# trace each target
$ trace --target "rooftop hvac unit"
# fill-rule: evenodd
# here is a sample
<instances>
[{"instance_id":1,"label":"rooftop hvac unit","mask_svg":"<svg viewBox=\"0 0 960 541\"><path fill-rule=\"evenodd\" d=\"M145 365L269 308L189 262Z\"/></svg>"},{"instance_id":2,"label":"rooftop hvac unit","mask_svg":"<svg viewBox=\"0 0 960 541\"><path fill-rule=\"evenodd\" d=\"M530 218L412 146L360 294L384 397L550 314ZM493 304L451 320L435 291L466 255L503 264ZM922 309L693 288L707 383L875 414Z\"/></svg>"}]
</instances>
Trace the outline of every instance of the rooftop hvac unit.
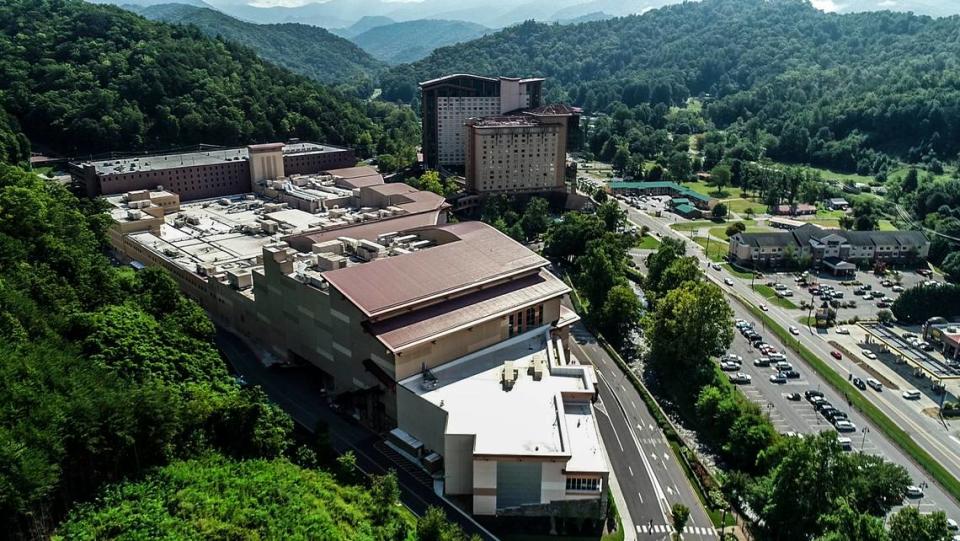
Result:
<instances>
[{"instance_id":1,"label":"rooftop hvac unit","mask_svg":"<svg viewBox=\"0 0 960 541\"><path fill-rule=\"evenodd\" d=\"M389 232L378 235L377 242L382 245L389 245L397 236L397 232Z\"/></svg>"},{"instance_id":2,"label":"rooftop hvac unit","mask_svg":"<svg viewBox=\"0 0 960 541\"><path fill-rule=\"evenodd\" d=\"M187 224L194 225L199 225L200 223L200 218L198 215L190 213L185 216L185 220Z\"/></svg>"},{"instance_id":3,"label":"rooftop hvac unit","mask_svg":"<svg viewBox=\"0 0 960 541\"><path fill-rule=\"evenodd\" d=\"M180 253L174 248L171 247L167 247L163 249L164 256L165 255L169 257L175 257Z\"/></svg>"},{"instance_id":4,"label":"rooftop hvac unit","mask_svg":"<svg viewBox=\"0 0 960 541\"><path fill-rule=\"evenodd\" d=\"M433 241L427 240L421 240L410 243L410 248L414 250L425 248L431 245Z\"/></svg>"},{"instance_id":5,"label":"rooftop hvac unit","mask_svg":"<svg viewBox=\"0 0 960 541\"><path fill-rule=\"evenodd\" d=\"M223 206L229 206L230 204L230 200L226 198L220 198L218 201L219 204Z\"/></svg>"},{"instance_id":6,"label":"rooftop hvac unit","mask_svg":"<svg viewBox=\"0 0 960 541\"><path fill-rule=\"evenodd\" d=\"M277 222L270 220L265 220L261 222L261 227L263 231L268 234L272 234L277 233L279 226Z\"/></svg>"},{"instance_id":7,"label":"rooftop hvac unit","mask_svg":"<svg viewBox=\"0 0 960 541\"><path fill-rule=\"evenodd\" d=\"M143 214L140 210L128 210L127 213L127 218L132 221L140 220Z\"/></svg>"},{"instance_id":8,"label":"rooftop hvac unit","mask_svg":"<svg viewBox=\"0 0 960 541\"><path fill-rule=\"evenodd\" d=\"M331 240L314 244L312 247L312 252L316 254L327 253L341 254L343 251L343 243L339 240Z\"/></svg>"}]
</instances>

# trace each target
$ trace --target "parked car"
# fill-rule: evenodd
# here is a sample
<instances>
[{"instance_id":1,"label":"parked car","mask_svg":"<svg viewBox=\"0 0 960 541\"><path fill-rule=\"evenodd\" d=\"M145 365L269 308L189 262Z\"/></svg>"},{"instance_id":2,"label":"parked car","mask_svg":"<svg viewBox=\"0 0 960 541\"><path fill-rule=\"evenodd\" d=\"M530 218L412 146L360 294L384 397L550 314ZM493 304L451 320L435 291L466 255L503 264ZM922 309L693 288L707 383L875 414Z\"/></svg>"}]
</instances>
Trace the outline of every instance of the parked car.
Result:
<instances>
[{"instance_id":1,"label":"parked car","mask_svg":"<svg viewBox=\"0 0 960 541\"><path fill-rule=\"evenodd\" d=\"M800 393L796 392L786 395L787 400L793 401L797 401L801 400L802 397Z\"/></svg>"},{"instance_id":2,"label":"parked car","mask_svg":"<svg viewBox=\"0 0 960 541\"><path fill-rule=\"evenodd\" d=\"M792 365L788 362L784 361L778 361L775 366L776 369L781 372L790 370L794 370L793 369Z\"/></svg>"},{"instance_id":3,"label":"parked car","mask_svg":"<svg viewBox=\"0 0 960 541\"><path fill-rule=\"evenodd\" d=\"M804 395L807 400L809 400L814 397L818 397L822 398L824 396L822 392L817 390L811 390L804 391Z\"/></svg>"},{"instance_id":4,"label":"parked car","mask_svg":"<svg viewBox=\"0 0 960 541\"><path fill-rule=\"evenodd\" d=\"M838 327L834 330L836 334L846 335L850 334L848 329L844 327Z\"/></svg>"},{"instance_id":5,"label":"parked car","mask_svg":"<svg viewBox=\"0 0 960 541\"><path fill-rule=\"evenodd\" d=\"M838 432L856 432L856 425L849 421L845 420L841 420L836 422L834 426Z\"/></svg>"},{"instance_id":6,"label":"parked car","mask_svg":"<svg viewBox=\"0 0 960 541\"><path fill-rule=\"evenodd\" d=\"M783 373L779 372L774 374L770 375L769 379L771 383L780 384L785 384L787 381L787 379Z\"/></svg>"},{"instance_id":7,"label":"parked car","mask_svg":"<svg viewBox=\"0 0 960 541\"><path fill-rule=\"evenodd\" d=\"M736 371L740 369L741 365L738 363L731 361L721 361L720 366L722 371Z\"/></svg>"},{"instance_id":8,"label":"parked car","mask_svg":"<svg viewBox=\"0 0 960 541\"><path fill-rule=\"evenodd\" d=\"M761 367L769 367L771 363L770 359L766 357L762 357L764 358L759 358L754 360L753 362L754 366Z\"/></svg>"},{"instance_id":9,"label":"parked car","mask_svg":"<svg viewBox=\"0 0 960 541\"><path fill-rule=\"evenodd\" d=\"M922 498L924 494L922 489L920 487L913 485L909 485L906 490L906 496L909 498Z\"/></svg>"},{"instance_id":10,"label":"parked car","mask_svg":"<svg viewBox=\"0 0 960 541\"><path fill-rule=\"evenodd\" d=\"M794 370L787 370L780 372L788 379L798 379L800 378L800 374L798 371Z\"/></svg>"},{"instance_id":11,"label":"parked car","mask_svg":"<svg viewBox=\"0 0 960 541\"><path fill-rule=\"evenodd\" d=\"M837 351L833 350L835 351L831 351L830 355L834 358L838 360L840 360L842 359L842 355Z\"/></svg>"},{"instance_id":12,"label":"parked car","mask_svg":"<svg viewBox=\"0 0 960 541\"><path fill-rule=\"evenodd\" d=\"M729 375L729 379L731 383L736 384L748 384L752 382L752 378L750 375L743 373L733 374Z\"/></svg>"},{"instance_id":13,"label":"parked car","mask_svg":"<svg viewBox=\"0 0 960 541\"><path fill-rule=\"evenodd\" d=\"M843 450L848 451L852 451L852 442L851 438L845 437L839 437L837 440Z\"/></svg>"}]
</instances>

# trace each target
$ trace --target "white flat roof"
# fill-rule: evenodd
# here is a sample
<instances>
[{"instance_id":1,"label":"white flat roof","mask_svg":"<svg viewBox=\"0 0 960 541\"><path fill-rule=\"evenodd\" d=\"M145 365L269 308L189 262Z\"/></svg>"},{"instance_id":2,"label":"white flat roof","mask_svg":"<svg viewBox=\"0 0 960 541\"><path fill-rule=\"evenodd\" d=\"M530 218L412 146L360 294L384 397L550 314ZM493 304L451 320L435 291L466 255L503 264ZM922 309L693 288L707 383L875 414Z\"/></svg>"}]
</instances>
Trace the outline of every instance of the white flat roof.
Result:
<instances>
[{"instance_id":1,"label":"white flat roof","mask_svg":"<svg viewBox=\"0 0 960 541\"><path fill-rule=\"evenodd\" d=\"M446 434L475 434L474 454L555 457L569 457L567 471L606 472L607 468L593 414L592 406L588 400L564 400L563 393L578 392L592 394L593 388L586 367L574 366L557 367L558 360L552 356L552 346L548 346L549 326L545 326L431 370L437 381L436 387L429 388L422 386L422 375L412 376L400 384L448 412ZM505 391L501 382L504 361L512 361L519 375L511 390ZM547 359L547 368L539 382L527 370L535 355Z\"/></svg>"}]
</instances>

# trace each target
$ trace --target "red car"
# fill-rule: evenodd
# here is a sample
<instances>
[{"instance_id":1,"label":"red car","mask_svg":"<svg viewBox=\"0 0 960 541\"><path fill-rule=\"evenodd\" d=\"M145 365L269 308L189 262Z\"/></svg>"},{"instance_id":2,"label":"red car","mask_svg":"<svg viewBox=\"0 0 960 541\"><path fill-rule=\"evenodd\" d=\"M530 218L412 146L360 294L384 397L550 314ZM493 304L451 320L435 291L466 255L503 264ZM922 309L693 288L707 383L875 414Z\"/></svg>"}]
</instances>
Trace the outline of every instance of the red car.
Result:
<instances>
[{"instance_id":1,"label":"red car","mask_svg":"<svg viewBox=\"0 0 960 541\"><path fill-rule=\"evenodd\" d=\"M843 359L842 358L841 354L837 351L831 351L830 355L836 359L839 360Z\"/></svg>"}]
</instances>

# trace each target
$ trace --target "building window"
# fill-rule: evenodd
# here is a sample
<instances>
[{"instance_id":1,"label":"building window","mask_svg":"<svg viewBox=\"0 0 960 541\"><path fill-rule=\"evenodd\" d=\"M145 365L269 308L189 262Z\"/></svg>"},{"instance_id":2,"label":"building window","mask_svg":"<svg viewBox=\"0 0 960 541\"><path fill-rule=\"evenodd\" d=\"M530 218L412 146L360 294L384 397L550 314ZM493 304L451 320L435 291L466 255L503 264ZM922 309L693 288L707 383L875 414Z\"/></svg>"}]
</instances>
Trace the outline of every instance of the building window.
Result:
<instances>
[{"instance_id":1,"label":"building window","mask_svg":"<svg viewBox=\"0 0 960 541\"><path fill-rule=\"evenodd\" d=\"M573 491L596 492L600 491L600 478L590 478L568 477L566 480L566 491Z\"/></svg>"}]
</instances>

